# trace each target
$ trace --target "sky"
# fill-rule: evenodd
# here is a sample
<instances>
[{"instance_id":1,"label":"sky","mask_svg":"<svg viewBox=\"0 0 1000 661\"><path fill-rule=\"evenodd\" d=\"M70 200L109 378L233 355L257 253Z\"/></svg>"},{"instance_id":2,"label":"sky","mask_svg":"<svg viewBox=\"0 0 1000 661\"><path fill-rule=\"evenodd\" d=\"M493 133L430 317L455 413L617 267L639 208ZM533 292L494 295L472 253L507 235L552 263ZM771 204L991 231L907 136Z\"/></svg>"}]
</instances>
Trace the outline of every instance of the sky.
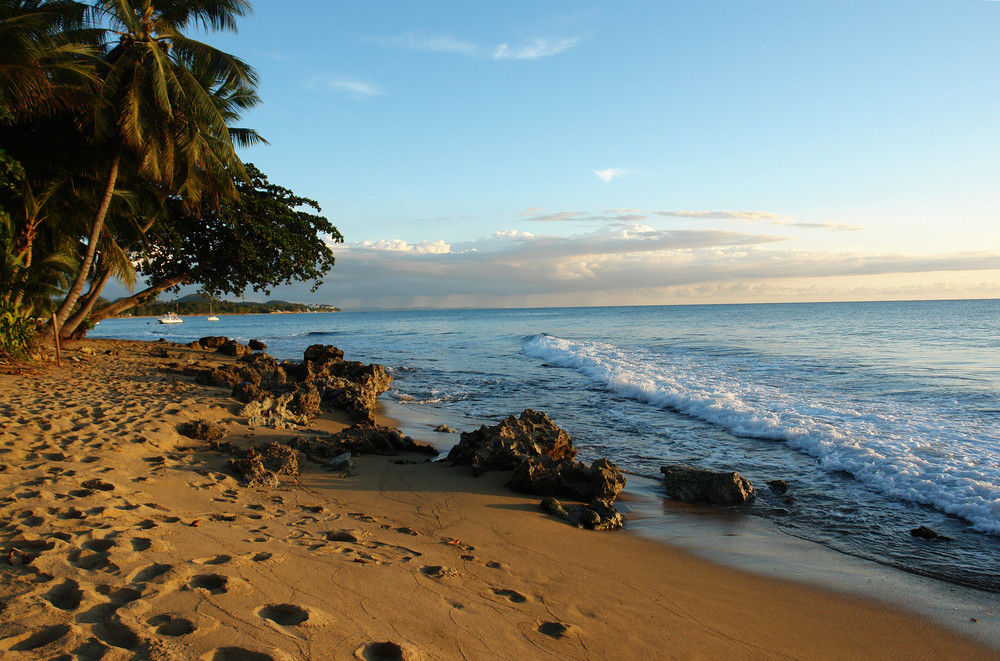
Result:
<instances>
[{"instance_id":1,"label":"sky","mask_svg":"<svg viewBox=\"0 0 1000 661\"><path fill-rule=\"evenodd\" d=\"M253 15L240 21L238 34L212 33L201 38L248 61L259 72L262 103L239 122L260 132L271 144L240 151L274 182L315 200L344 236L335 265L316 294L306 284L274 289L271 298L362 308L566 306L1000 297L1000 2L992 0L505 0L501 2L386 0L255 0Z\"/></svg>"}]
</instances>

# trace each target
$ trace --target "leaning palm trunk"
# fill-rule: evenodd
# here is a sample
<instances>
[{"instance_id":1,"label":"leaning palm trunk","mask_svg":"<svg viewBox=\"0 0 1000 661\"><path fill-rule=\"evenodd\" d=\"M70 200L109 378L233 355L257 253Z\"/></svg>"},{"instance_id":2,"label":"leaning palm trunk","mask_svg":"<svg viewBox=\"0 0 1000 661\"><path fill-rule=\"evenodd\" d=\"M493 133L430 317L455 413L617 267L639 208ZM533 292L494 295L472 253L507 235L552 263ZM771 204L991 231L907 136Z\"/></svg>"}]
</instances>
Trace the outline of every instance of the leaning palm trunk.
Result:
<instances>
[{"instance_id":1,"label":"leaning palm trunk","mask_svg":"<svg viewBox=\"0 0 1000 661\"><path fill-rule=\"evenodd\" d=\"M91 315L91 319L96 322L115 315L142 303L152 298L161 292L172 287L190 282L191 273L185 273L173 276L129 297L121 299L99 309Z\"/></svg>"},{"instance_id":2,"label":"leaning palm trunk","mask_svg":"<svg viewBox=\"0 0 1000 661\"><path fill-rule=\"evenodd\" d=\"M68 317L81 294L95 257L99 238L104 226L104 222L115 190L121 157L120 152L113 159L105 192L97 211L88 240L87 249L79 271L64 300L55 313L55 323L61 327ZM50 340L55 332L51 327L45 332L45 339Z\"/></svg>"}]
</instances>

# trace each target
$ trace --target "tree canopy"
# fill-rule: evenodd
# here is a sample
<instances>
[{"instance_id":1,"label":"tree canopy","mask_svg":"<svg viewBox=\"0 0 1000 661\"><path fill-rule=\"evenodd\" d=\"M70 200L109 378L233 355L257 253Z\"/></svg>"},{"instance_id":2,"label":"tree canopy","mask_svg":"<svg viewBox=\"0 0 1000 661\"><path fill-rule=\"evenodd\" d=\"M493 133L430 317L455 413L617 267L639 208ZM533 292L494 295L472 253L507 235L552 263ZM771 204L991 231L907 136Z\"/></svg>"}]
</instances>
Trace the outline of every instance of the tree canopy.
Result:
<instances>
[{"instance_id":1,"label":"tree canopy","mask_svg":"<svg viewBox=\"0 0 1000 661\"><path fill-rule=\"evenodd\" d=\"M191 29L235 31L238 19L252 11L247 0L0 0L0 287L0 314L9 314L20 330L29 327L22 321L54 315L62 335L123 309L153 292L184 283L200 283L206 292L241 294L245 289L265 290L284 282L318 280L334 265L330 244L343 239L313 201L270 183L262 172L243 164L236 149L265 142L253 129L236 126L243 113L258 104L256 73L248 63L185 34ZM103 287L112 280L144 289L137 295L107 306L98 304ZM5 331L0 326L0 351L4 351Z\"/></svg>"}]
</instances>

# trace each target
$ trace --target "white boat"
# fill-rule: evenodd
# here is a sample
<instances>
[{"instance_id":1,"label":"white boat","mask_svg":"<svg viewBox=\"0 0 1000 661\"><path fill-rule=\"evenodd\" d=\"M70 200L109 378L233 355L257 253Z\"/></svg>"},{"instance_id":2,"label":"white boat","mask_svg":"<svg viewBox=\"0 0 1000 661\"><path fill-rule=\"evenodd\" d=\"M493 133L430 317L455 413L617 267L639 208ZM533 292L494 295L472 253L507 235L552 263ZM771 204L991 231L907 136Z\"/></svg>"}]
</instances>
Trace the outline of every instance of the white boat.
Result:
<instances>
[{"instance_id":1,"label":"white boat","mask_svg":"<svg viewBox=\"0 0 1000 661\"><path fill-rule=\"evenodd\" d=\"M210 316L206 317L206 321L212 322L219 321L219 317L212 315L208 315Z\"/></svg>"},{"instance_id":2,"label":"white boat","mask_svg":"<svg viewBox=\"0 0 1000 661\"><path fill-rule=\"evenodd\" d=\"M158 321L161 324L178 324L183 323L183 319L179 317L173 312L168 312L166 316L159 318Z\"/></svg>"}]
</instances>

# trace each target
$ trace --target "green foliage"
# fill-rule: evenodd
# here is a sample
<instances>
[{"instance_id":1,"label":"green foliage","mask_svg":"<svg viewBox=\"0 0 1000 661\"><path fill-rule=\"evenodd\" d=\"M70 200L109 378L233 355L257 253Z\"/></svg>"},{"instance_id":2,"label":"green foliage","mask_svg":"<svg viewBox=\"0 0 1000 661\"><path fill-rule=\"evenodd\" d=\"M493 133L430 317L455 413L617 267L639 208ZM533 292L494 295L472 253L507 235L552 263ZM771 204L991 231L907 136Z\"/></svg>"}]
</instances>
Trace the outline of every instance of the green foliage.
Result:
<instances>
[{"instance_id":1,"label":"green foliage","mask_svg":"<svg viewBox=\"0 0 1000 661\"><path fill-rule=\"evenodd\" d=\"M316 202L273 184L251 164L246 164L248 181L238 183L239 199L217 208L202 204L197 213L187 213L180 203L174 205L168 218L150 231L141 272L154 281L164 281L179 274L189 274L188 282L200 284L203 290L213 296L225 293L241 295L249 288L268 293L271 287L296 281L313 283L313 292L321 283L321 277L333 267L335 259L329 244L343 242L342 234L325 217L303 210L309 208L321 210Z\"/></svg>"},{"instance_id":2,"label":"green foliage","mask_svg":"<svg viewBox=\"0 0 1000 661\"><path fill-rule=\"evenodd\" d=\"M19 359L28 357L31 353L37 337L37 329L35 321L25 313L23 309L17 308L4 300L0 300L0 356Z\"/></svg>"},{"instance_id":3,"label":"green foliage","mask_svg":"<svg viewBox=\"0 0 1000 661\"><path fill-rule=\"evenodd\" d=\"M136 306L129 311L132 316L162 316L172 311L180 316L204 316L212 313L221 315L240 314L282 313L289 312L299 313L321 311L325 312L340 311L333 305L311 305L282 301L268 301L263 303L240 301L214 300L210 303L208 299L190 300L181 299L177 301L165 302L155 301Z\"/></svg>"}]
</instances>

